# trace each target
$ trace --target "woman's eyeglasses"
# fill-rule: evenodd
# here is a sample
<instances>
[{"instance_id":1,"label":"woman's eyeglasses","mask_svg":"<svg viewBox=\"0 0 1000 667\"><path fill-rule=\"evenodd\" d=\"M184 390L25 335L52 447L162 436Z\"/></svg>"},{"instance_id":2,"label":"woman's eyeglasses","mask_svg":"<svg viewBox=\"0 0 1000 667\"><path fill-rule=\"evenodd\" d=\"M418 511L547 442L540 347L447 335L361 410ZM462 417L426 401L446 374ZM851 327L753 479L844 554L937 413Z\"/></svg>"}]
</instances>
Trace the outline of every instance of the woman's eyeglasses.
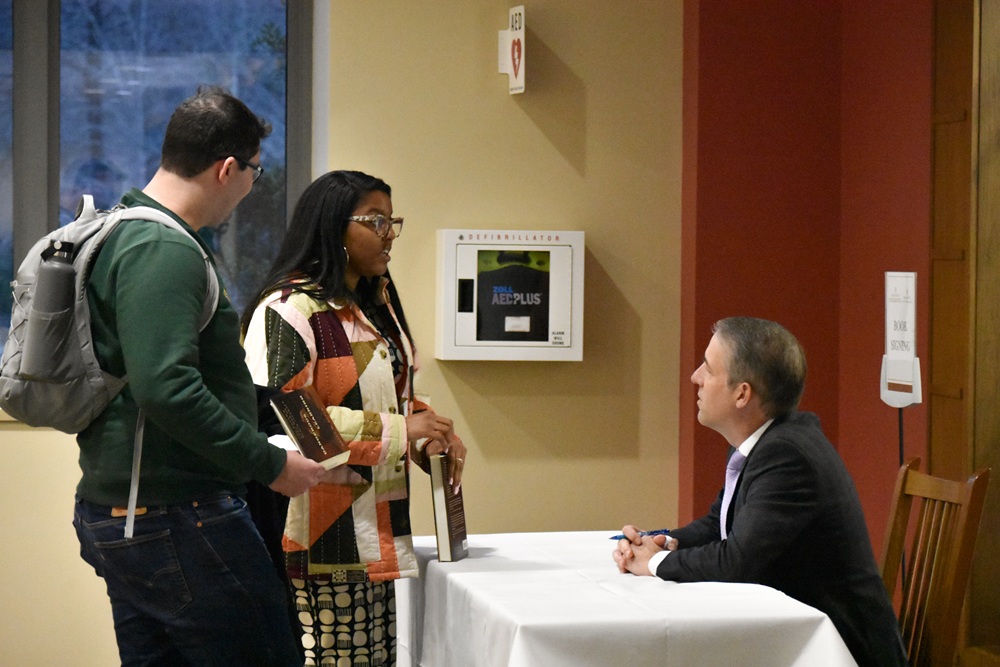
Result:
<instances>
[{"instance_id":1,"label":"woman's eyeglasses","mask_svg":"<svg viewBox=\"0 0 1000 667\"><path fill-rule=\"evenodd\" d=\"M400 236L404 218L392 218L379 214L374 215L354 216L347 217L348 221L358 222L364 224L373 230L379 237L383 238L387 237L391 228L396 238Z\"/></svg>"}]
</instances>

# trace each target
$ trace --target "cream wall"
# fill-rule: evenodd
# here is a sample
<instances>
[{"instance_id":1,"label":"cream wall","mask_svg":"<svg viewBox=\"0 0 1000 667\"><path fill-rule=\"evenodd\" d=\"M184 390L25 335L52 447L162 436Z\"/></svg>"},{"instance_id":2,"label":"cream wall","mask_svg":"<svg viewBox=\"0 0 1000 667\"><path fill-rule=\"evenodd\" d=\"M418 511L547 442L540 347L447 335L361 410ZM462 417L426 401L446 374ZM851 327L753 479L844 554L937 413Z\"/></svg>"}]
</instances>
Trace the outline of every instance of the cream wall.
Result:
<instances>
[{"instance_id":1,"label":"cream wall","mask_svg":"<svg viewBox=\"0 0 1000 667\"><path fill-rule=\"evenodd\" d=\"M497 74L497 31L505 27L509 2L413 2L334 0L331 4L327 167L360 169L384 178L393 188L394 214L406 217L405 232L395 244L391 267L423 359L416 391L429 394L437 411L451 417L470 450L465 486L467 519L473 532L617 528L628 520L647 525L670 525L676 515L680 230L681 1L610 3L587 0L526 1L526 93L510 97L505 76ZM581 230L586 231L585 344L583 362L487 362L435 360L435 229L452 227ZM433 531L426 477L414 475L412 514L415 533Z\"/></svg>"},{"instance_id":2,"label":"cream wall","mask_svg":"<svg viewBox=\"0 0 1000 667\"><path fill-rule=\"evenodd\" d=\"M329 16L329 44L319 43L318 53L329 52L329 70L316 66L329 88L318 96L328 104L318 168L356 168L378 175L393 186L395 212L406 217L406 232L395 245L391 267L424 358L416 389L453 420L470 449L465 488L468 519L472 532L613 529L628 521L648 526L672 525L676 518L680 239L681 0L615 3L592 0L526 0L526 94L510 97L496 64L497 31L504 28L510 2L467 0L461 2L317 0L320 11ZM3 537L0 549L0 663L30 665L107 665L117 663L112 624L103 584L80 559L71 521L73 492L78 478L75 444L69 436L0 423L0 444L7 472L0 494ZM434 359L435 229L449 227L578 230L586 231L585 344L583 362L440 362ZM413 481L413 524L417 534L432 533L428 481L418 471Z\"/></svg>"},{"instance_id":3,"label":"cream wall","mask_svg":"<svg viewBox=\"0 0 1000 667\"><path fill-rule=\"evenodd\" d=\"M103 582L79 556L79 545L72 525L74 493L80 476L75 438L55 431L29 428L5 420L0 422L0 444L5 472L0 491L0 665L46 666L67 665L99 667L118 664L111 611Z\"/></svg>"}]
</instances>

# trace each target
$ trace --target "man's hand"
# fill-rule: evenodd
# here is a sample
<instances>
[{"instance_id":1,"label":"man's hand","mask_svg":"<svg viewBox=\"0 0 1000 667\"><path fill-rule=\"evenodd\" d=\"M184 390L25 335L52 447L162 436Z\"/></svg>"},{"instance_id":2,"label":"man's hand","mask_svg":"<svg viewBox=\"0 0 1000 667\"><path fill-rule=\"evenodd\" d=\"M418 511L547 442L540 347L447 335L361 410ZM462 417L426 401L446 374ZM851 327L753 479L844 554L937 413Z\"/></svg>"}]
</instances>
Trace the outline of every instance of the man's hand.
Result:
<instances>
[{"instance_id":1,"label":"man's hand","mask_svg":"<svg viewBox=\"0 0 1000 667\"><path fill-rule=\"evenodd\" d=\"M653 576L649 568L649 560L653 555L666 549L674 551L677 547L677 540L665 535L641 536L639 529L632 525L626 525L621 531L627 538L620 540L612 555L617 564L621 573L630 573L641 576Z\"/></svg>"},{"instance_id":2,"label":"man's hand","mask_svg":"<svg viewBox=\"0 0 1000 667\"><path fill-rule=\"evenodd\" d=\"M300 495L319 483L322 475L325 471L324 467L318 463L305 457L299 453L288 451L285 465L277 478L268 486L273 490L286 496L293 497Z\"/></svg>"}]
</instances>

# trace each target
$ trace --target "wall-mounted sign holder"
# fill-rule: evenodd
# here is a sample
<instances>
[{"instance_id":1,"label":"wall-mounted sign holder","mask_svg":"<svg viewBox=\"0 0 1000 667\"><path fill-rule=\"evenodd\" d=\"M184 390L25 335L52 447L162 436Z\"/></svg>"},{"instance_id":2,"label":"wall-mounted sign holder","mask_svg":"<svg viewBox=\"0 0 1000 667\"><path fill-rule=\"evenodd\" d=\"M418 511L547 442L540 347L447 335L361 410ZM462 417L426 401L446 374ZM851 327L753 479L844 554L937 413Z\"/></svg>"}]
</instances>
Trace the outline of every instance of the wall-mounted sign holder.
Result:
<instances>
[{"instance_id":1,"label":"wall-mounted sign holder","mask_svg":"<svg viewBox=\"0 0 1000 667\"><path fill-rule=\"evenodd\" d=\"M508 19L508 29L498 31L498 73L508 75L508 86L509 94L516 94L523 93L525 89L525 40L524 5L510 8Z\"/></svg>"}]
</instances>

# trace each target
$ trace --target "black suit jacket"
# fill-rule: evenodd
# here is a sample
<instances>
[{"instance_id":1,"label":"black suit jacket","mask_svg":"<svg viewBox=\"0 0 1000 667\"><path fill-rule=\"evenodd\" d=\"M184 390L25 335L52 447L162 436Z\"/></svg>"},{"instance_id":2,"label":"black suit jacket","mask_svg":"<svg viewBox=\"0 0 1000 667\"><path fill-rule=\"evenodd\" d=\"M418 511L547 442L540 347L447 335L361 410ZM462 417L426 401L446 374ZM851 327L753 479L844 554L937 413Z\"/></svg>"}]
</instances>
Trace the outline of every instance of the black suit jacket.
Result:
<instances>
[{"instance_id":1,"label":"black suit jacket","mask_svg":"<svg viewBox=\"0 0 1000 667\"><path fill-rule=\"evenodd\" d=\"M728 539L722 541L719 526L722 492L705 516L670 533L679 543L679 549L664 559L655 572L660 578L682 582L717 581L756 583L770 586L829 615L859 666L887 667L907 664L896 617L878 571L857 491L840 457L820 429L818 417L810 413L796 413L774 421L753 448L744 465L727 518Z\"/></svg>"}]
</instances>

